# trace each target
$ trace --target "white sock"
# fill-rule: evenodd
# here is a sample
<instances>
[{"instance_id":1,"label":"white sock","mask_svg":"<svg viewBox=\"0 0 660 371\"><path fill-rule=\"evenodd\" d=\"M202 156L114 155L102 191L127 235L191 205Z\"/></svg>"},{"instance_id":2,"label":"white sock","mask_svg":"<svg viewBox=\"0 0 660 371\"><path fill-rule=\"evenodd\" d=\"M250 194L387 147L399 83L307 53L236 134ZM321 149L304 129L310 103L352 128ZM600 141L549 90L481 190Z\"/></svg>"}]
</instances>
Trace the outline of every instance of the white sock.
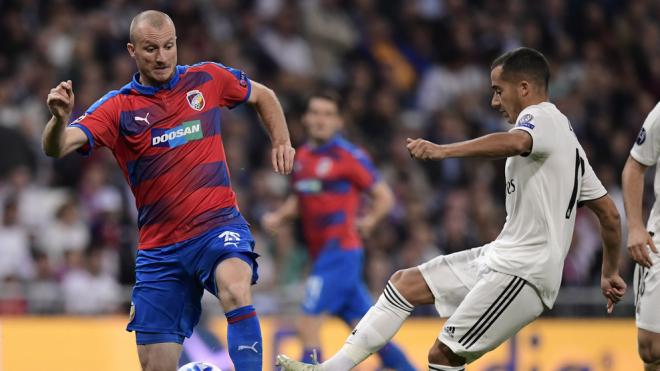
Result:
<instances>
[{"instance_id":1,"label":"white sock","mask_svg":"<svg viewBox=\"0 0 660 371\"><path fill-rule=\"evenodd\" d=\"M429 371L465 371L465 365L459 366L447 366L429 363L428 365L429 369Z\"/></svg>"},{"instance_id":2,"label":"white sock","mask_svg":"<svg viewBox=\"0 0 660 371\"><path fill-rule=\"evenodd\" d=\"M339 352L322 364L322 369L330 371L345 371L351 369L384 346L397 332L414 308L398 291L391 282L388 282L383 293L376 302L359 322Z\"/></svg>"}]
</instances>

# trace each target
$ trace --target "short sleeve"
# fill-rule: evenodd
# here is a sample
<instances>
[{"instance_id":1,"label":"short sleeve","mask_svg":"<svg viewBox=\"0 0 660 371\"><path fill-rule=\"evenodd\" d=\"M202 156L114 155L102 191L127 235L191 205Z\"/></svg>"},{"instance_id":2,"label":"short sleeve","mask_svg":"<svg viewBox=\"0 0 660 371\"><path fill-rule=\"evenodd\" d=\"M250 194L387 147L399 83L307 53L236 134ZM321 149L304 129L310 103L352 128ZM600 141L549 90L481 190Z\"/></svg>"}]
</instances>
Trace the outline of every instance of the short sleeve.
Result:
<instances>
[{"instance_id":1,"label":"short sleeve","mask_svg":"<svg viewBox=\"0 0 660 371\"><path fill-rule=\"evenodd\" d=\"M630 152L631 157L640 163L647 166L652 166L656 164L659 156L660 156L660 101L646 118L633 146Z\"/></svg>"},{"instance_id":2,"label":"short sleeve","mask_svg":"<svg viewBox=\"0 0 660 371\"><path fill-rule=\"evenodd\" d=\"M584 171L581 182L580 193L578 199L578 203L597 199L607 194L607 191L598 178L590 164L584 152L580 150L582 158Z\"/></svg>"},{"instance_id":3,"label":"short sleeve","mask_svg":"<svg viewBox=\"0 0 660 371\"><path fill-rule=\"evenodd\" d=\"M114 91L107 94L96 102L81 116L68 125L79 128L84 132L89 142L77 151L87 157L95 147L107 147L113 150L119 134L118 113L111 99L119 93Z\"/></svg>"},{"instance_id":4,"label":"short sleeve","mask_svg":"<svg viewBox=\"0 0 660 371\"><path fill-rule=\"evenodd\" d=\"M380 181L381 177L373 163L367 154L362 149L355 149L350 152L350 159L349 164L347 167L347 176L350 180L358 189L362 190L371 188L375 184Z\"/></svg>"},{"instance_id":5,"label":"short sleeve","mask_svg":"<svg viewBox=\"0 0 660 371\"><path fill-rule=\"evenodd\" d=\"M553 138L552 127L552 123L543 119L537 110L524 110L519 116L515 126L509 131L518 130L522 130L530 134L533 140L532 149L529 155L535 156L539 155L544 156L548 155L554 147L552 142Z\"/></svg>"},{"instance_id":6,"label":"short sleeve","mask_svg":"<svg viewBox=\"0 0 660 371\"><path fill-rule=\"evenodd\" d=\"M224 107L233 108L247 101L250 96L251 90L251 83L247 76L243 71L222 65L218 63L210 63L208 68L211 68L213 76L218 87L219 101L219 106Z\"/></svg>"}]
</instances>

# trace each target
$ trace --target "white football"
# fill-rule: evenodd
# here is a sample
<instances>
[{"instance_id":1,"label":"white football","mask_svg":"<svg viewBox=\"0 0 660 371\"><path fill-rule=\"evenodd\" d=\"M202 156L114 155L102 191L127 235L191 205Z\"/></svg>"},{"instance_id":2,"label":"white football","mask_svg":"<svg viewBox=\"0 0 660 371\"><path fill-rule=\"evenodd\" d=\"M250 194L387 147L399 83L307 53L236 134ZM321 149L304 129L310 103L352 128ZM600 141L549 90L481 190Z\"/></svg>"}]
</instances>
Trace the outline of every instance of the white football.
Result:
<instances>
[{"instance_id":1,"label":"white football","mask_svg":"<svg viewBox=\"0 0 660 371\"><path fill-rule=\"evenodd\" d=\"M203 362L191 362L187 364L182 366L177 370L179 371L221 371L221 369L211 364Z\"/></svg>"}]
</instances>

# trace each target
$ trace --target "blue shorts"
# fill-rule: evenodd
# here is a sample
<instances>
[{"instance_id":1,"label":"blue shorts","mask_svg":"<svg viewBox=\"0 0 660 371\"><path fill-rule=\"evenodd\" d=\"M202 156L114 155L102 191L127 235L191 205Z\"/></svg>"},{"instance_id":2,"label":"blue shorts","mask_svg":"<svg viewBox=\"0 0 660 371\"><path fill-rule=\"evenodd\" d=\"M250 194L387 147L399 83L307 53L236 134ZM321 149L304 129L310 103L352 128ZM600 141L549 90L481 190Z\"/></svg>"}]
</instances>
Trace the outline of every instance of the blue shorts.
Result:
<instances>
[{"instance_id":1,"label":"blue shorts","mask_svg":"<svg viewBox=\"0 0 660 371\"><path fill-rule=\"evenodd\" d=\"M305 298L302 305L303 312L308 315L318 315L325 313L339 317L349 325L363 317L373 304L372 299L362 277L364 257L363 249L349 250L341 250L337 248L329 248L322 252L314 264L312 272L308 278L306 284Z\"/></svg>"},{"instance_id":2,"label":"blue shorts","mask_svg":"<svg viewBox=\"0 0 660 371\"><path fill-rule=\"evenodd\" d=\"M223 260L236 257L242 259L252 267L252 285L258 280L256 259L259 255L253 252L254 241L247 224L243 223L215 228L199 236L167 246L138 251L136 262L136 282L132 295L130 322L127 327L127 331L136 331L136 340L139 345L167 342L182 343L184 338L192 335L194 326L198 323L201 312L201 298L205 289L218 297L218 291L214 274L216 266Z\"/></svg>"}]
</instances>

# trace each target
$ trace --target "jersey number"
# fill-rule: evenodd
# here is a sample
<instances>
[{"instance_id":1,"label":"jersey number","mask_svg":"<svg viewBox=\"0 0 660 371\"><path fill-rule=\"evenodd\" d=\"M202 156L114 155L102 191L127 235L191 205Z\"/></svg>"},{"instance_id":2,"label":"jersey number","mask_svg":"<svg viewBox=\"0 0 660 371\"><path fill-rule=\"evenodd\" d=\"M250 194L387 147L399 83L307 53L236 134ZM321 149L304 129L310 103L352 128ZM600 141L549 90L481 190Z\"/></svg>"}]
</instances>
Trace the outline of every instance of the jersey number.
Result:
<instances>
[{"instance_id":1,"label":"jersey number","mask_svg":"<svg viewBox=\"0 0 660 371\"><path fill-rule=\"evenodd\" d=\"M565 217L567 219L569 219L576 204L577 199L578 187L582 176L584 175L585 171L584 159L581 158L579 154L579 150L576 148L574 179L574 184L570 200L567 209Z\"/></svg>"}]
</instances>

